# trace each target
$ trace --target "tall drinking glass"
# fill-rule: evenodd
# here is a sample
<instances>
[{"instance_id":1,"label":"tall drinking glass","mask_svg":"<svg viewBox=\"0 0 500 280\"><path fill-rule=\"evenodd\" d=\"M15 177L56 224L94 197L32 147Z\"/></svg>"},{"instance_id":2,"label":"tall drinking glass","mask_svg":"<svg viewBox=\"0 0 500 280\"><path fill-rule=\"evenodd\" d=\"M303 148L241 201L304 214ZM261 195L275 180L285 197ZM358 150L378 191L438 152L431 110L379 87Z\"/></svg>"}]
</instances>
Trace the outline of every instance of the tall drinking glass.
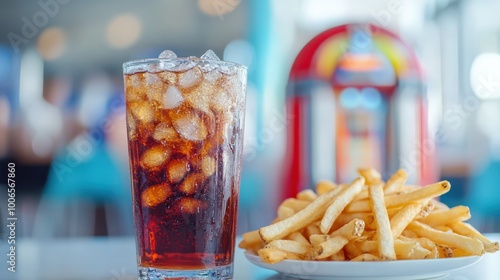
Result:
<instances>
[{"instance_id":1,"label":"tall drinking glass","mask_svg":"<svg viewBox=\"0 0 500 280\"><path fill-rule=\"evenodd\" d=\"M246 80L246 68L237 64L221 61L210 50L201 57L177 58L172 51L164 51L158 59L148 59L124 63L124 81L127 109L126 113L133 199L133 208L140 279L232 279L242 151Z\"/></svg>"}]
</instances>

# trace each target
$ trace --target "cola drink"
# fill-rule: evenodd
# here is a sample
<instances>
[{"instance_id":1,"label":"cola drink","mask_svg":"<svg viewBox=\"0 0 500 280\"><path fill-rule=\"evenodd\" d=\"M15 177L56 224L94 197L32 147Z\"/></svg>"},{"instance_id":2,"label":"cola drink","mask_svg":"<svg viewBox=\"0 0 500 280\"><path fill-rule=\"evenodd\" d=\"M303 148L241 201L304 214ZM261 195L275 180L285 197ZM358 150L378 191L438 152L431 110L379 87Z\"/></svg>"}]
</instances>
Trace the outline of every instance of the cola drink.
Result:
<instances>
[{"instance_id":1,"label":"cola drink","mask_svg":"<svg viewBox=\"0 0 500 280\"><path fill-rule=\"evenodd\" d=\"M178 58L169 51L159 58L124 63L124 76L127 124L134 213L139 271L141 279L162 279L170 277L202 277L231 278L235 241L243 136L246 78L246 68L236 64L220 61L211 51L199 58Z\"/></svg>"}]
</instances>

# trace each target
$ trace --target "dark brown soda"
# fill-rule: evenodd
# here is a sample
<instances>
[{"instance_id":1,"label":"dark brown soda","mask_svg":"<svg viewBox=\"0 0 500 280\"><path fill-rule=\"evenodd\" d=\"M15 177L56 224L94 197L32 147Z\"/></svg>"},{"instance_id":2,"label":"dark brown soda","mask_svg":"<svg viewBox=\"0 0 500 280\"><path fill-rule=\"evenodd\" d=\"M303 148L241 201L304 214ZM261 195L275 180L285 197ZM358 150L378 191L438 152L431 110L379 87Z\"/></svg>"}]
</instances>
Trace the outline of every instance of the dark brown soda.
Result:
<instances>
[{"instance_id":1,"label":"dark brown soda","mask_svg":"<svg viewBox=\"0 0 500 280\"><path fill-rule=\"evenodd\" d=\"M236 147L240 144L241 127L233 127L228 130L223 120L219 120L216 112L211 115L194 111L183 105L177 109L176 114L199 114L201 118L212 130L204 141L165 141L159 142L153 138L153 128L162 123L170 124L173 116L166 111L157 110L155 120L145 125L138 121L135 125L136 133L134 137L129 136L129 149L132 185L134 218L136 233L139 266L173 270L190 269L207 269L232 264L235 242L239 180L239 164L234 162L235 154L242 147ZM181 185L188 175L201 172L199 163L206 155L215 159L215 172L198 183L194 192L189 194L181 191ZM168 161L157 168L147 168L141 162L144 152L156 145L163 145L169 152ZM167 184L170 191L167 199L153 206L144 204L143 194L147 189L162 184ZM171 161L180 159L188 160L188 171L183 180L174 184L169 182L167 164ZM225 133L235 136L221 138L217 136ZM128 100L126 109L130 110ZM128 124L129 131L132 124Z\"/></svg>"}]
</instances>

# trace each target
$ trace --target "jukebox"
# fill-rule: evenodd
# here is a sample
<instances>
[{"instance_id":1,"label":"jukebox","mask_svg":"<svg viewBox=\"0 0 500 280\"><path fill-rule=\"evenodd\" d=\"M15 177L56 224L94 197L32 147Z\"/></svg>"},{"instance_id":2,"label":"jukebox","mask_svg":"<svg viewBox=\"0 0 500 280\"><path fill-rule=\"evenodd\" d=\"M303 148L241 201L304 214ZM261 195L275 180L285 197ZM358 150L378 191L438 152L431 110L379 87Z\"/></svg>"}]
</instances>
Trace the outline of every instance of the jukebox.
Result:
<instances>
[{"instance_id":1,"label":"jukebox","mask_svg":"<svg viewBox=\"0 0 500 280\"><path fill-rule=\"evenodd\" d=\"M325 179L341 182L349 181L355 178L357 167L373 167L380 171L384 177L400 168L404 168L409 174L408 183L423 184L435 180L437 176L434 165L434 142L430 140L428 130L426 92L421 66L413 50L396 35L378 26L353 24L339 26L325 31L313 38L299 53L292 66L287 87L287 115L293 116L287 126L287 145L281 198L293 196L302 189L314 186L317 181Z\"/></svg>"}]
</instances>

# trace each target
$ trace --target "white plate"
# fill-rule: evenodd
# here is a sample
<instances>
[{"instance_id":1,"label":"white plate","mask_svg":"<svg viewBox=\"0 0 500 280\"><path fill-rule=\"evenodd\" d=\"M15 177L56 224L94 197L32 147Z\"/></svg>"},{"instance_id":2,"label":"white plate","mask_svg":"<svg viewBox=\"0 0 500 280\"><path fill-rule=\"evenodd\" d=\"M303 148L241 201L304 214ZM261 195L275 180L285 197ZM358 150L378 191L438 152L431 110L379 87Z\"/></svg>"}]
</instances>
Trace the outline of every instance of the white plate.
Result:
<instances>
[{"instance_id":1,"label":"white plate","mask_svg":"<svg viewBox=\"0 0 500 280\"><path fill-rule=\"evenodd\" d=\"M477 256L471 257L452 258L444 259L407 260L380 262L342 262L324 261L320 262L308 261L286 260L276 264L268 264L261 261L259 256L253 254L245 253L246 258L252 263L258 266L279 272L288 277L302 279L325 279L368 280L386 280L390 279L407 280L434 279L441 279L447 276L450 271L467 267L479 261L482 258Z\"/></svg>"}]
</instances>

